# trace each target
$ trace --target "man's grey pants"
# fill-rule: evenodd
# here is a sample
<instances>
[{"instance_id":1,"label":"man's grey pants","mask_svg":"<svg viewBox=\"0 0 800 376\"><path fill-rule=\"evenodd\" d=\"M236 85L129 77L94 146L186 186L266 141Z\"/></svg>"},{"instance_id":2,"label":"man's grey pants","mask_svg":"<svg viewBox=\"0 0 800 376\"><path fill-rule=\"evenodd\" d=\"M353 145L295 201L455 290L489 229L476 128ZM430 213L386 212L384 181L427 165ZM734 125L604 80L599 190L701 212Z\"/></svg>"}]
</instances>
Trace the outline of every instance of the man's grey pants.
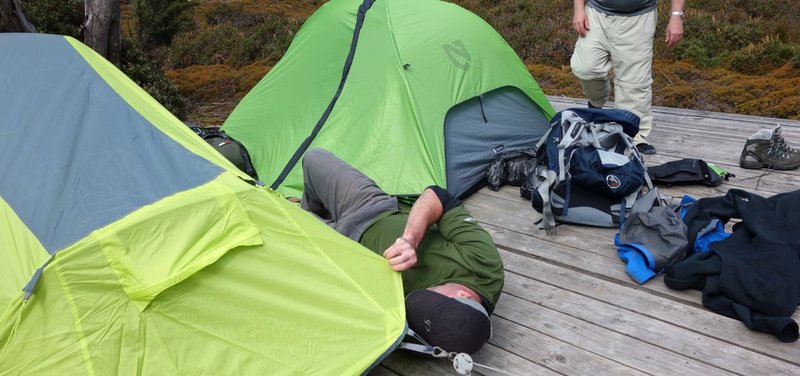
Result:
<instances>
[{"instance_id":1,"label":"man's grey pants","mask_svg":"<svg viewBox=\"0 0 800 376\"><path fill-rule=\"evenodd\" d=\"M373 180L354 168L331 153L323 149L316 148L308 151L304 157L302 164L304 180L304 192L300 203L302 208L314 214L338 232L358 242L365 229L382 213L398 210L398 203L396 198L387 194L380 189Z\"/></svg>"}]
</instances>

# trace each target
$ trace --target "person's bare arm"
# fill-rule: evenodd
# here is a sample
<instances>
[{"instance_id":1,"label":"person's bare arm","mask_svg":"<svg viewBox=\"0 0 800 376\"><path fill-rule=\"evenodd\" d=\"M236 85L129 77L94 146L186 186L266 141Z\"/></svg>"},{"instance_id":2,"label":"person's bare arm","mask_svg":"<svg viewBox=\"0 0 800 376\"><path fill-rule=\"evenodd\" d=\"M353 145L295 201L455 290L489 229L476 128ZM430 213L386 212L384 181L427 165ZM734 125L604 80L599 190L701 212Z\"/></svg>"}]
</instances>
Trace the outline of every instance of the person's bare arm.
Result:
<instances>
[{"instance_id":1,"label":"person's bare arm","mask_svg":"<svg viewBox=\"0 0 800 376\"><path fill-rule=\"evenodd\" d=\"M390 264L393 270L398 271L403 271L411 268L416 264L417 260L416 250L421 242L425 234L429 227L440 219L444 211L444 207L441 201L437 195L432 189L428 188L421 194L412 207L402 236L396 240L394 244L387 249L383 254Z\"/></svg>"},{"instance_id":2,"label":"person's bare arm","mask_svg":"<svg viewBox=\"0 0 800 376\"><path fill-rule=\"evenodd\" d=\"M665 40L669 48L675 45L683 38L684 29L683 31L683 16L672 15L672 12L683 12L685 0L671 0L670 17L666 31Z\"/></svg>"},{"instance_id":3,"label":"person's bare arm","mask_svg":"<svg viewBox=\"0 0 800 376\"><path fill-rule=\"evenodd\" d=\"M585 11L585 0L573 0L574 5L572 25L576 32L581 36L585 36L589 29L589 25L588 18Z\"/></svg>"}]
</instances>

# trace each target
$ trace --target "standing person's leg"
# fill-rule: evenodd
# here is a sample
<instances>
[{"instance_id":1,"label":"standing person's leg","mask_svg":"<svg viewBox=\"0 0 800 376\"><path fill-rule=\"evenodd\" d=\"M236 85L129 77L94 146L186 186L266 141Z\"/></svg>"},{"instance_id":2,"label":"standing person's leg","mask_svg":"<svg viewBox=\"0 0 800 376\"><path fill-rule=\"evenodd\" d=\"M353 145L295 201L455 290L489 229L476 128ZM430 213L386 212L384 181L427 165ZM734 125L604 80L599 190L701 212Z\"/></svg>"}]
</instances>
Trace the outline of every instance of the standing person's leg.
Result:
<instances>
[{"instance_id":1,"label":"standing person's leg","mask_svg":"<svg viewBox=\"0 0 800 376\"><path fill-rule=\"evenodd\" d=\"M579 36L571 60L572 73L581 81L584 94L588 99L591 106L598 108L604 106L610 95L610 84L608 78L608 74L612 66L611 64L608 43L606 39L605 24L607 16L587 6L586 11L589 24L589 29L584 37Z\"/></svg>"},{"instance_id":2,"label":"standing person's leg","mask_svg":"<svg viewBox=\"0 0 800 376\"><path fill-rule=\"evenodd\" d=\"M304 157L302 164L304 179L304 192L301 201L301 207L315 214L332 227L344 235L354 240L358 241L366 227L370 225L377 216L384 212L398 210L398 204L396 198L385 193L369 178L328 151L321 149L310 149Z\"/></svg>"},{"instance_id":3,"label":"standing person's leg","mask_svg":"<svg viewBox=\"0 0 800 376\"><path fill-rule=\"evenodd\" d=\"M615 76L615 107L633 112L641 119L639 132L634 140L636 144L647 143L647 139L653 127L652 106L652 70L654 35L656 27L656 10L642 15L627 17L616 17L612 27L611 53Z\"/></svg>"}]
</instances>

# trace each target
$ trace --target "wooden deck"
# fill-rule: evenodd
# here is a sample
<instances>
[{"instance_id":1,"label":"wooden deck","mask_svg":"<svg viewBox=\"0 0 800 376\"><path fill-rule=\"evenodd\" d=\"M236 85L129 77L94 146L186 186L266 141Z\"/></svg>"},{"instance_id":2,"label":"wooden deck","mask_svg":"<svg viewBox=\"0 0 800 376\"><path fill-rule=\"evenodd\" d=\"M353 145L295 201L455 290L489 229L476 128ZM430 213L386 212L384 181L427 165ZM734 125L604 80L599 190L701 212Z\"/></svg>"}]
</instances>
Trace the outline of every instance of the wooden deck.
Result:
<instances>
[{"instance_id":1,"label":"wooden deck","mask_svg":"<svg viewBox=\"0 0 800 376\"><path fill-rule=\"evenodd\" d=\"M800 343L785 344L770 335L748 330L741 322L714 313L702 306L700 291L672 291L664 285L662 275L640 286L628 277L613 245L615 230L563 225L556 236L548 236L533 223L540 217L520 195L517 187L507 187L496 193L485 188L465 201L468 208L492 235L504 259L506 274L505 288L492 318L495 333L489 344L473 357L475 361L517 375L790 375L800 375ZM791 145L800 145L800 122L767 118L655 107L654 112L656 126L650 140L659 152L646 160L651 165L681 158L700 158L719 165L737 175L733 180L715 188L696 186L661 189L664 194L677 197L687 194L697 197L720 196L733 187L770 196L776 193L800 189L800 170L786 172L746 170L738 168L738 158L745 140L757 130L783 124L784 136ZM452 364L442 359L424 359L402 352L395 352L373 371L373 375L455 375ZM557 110L585 106L585 101L551 96L551 102ZM475 367L473 374L498 375L502 373ZM800 311L795 311L794 319L800 321Z\"/></svg>"}]
</instances>

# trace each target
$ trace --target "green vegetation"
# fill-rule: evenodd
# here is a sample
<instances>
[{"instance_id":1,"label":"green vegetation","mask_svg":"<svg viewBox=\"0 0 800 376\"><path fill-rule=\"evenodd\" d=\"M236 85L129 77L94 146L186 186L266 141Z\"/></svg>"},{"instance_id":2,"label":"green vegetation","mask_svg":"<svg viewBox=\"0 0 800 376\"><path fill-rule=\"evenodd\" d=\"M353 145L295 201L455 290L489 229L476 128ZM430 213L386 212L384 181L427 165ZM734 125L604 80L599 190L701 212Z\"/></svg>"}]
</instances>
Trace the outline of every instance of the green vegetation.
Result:
<instances>
[{"instance_id":1,"label":"green vegetation","mask_svg":"<svg viewBox=\"0 0 800 376\"><path fill-rule=\"evenodd\" d=\"M659 1L659 25L657 29L654 74L654 105L689 108L796 119L800 119L800 64L800 30L797 20L800 15L800 3L788 0L751 1L747 0L698 0L688 2L684 22L685 36L682 42L670 50L666 47L662 36L666 27L669 1ZM569 70L569 62L576 36L571 27L572 1L545 0L534 2L523 0L454 0L460 5L478 14L498 30L523 59L546 93L552 95L581 96L580 88Z\"/></svg>"},{"instance_id":2,"label":"green vegetation","mask_svg":"<svg viewBox=\"0 0 800 376\"><path fill-rule=\"evenodd\" d=\"M303 22L325 0L213 0L197 1L175 0L122 0L126 58L123 70L177 115L186 112L189 119L200 124L220 123L253 85L280 59ZM684 40L671 50L665 46L663 35L667 21L669 1L660 1L654 69L654 101L655 105L800 119L800 26L800 2L788 0L696 0L687 3ZM479 15L496 29L517 52L547 94L581 97L580 87L568 68L576 36L571 27L572 2L559 0L452 0L457 4ZM34 24L45 32L78 35L82 15L81 0L67 0L68 7L58 7L66 0L27 0L25 8Z\"/></svg>"},{"instance_id":3,"label":"green vegetation","mask_svg":"<svg viewBox=\"0 0 800 376\"><path fill-rule=\"evenodd\" d=\"M53 34L69 35L78 38L81 29L84 17L84 5L82 1L78 0L29 0L23 2L23 9L27 18L36 27L39 32Z\"/></svg>"},{"instance_id":4,"label":"green vegetation","mask_svg":"<svg viewBox=\"0 0 800 376\"><path fill-rule=\"evenodd\" d=\"M227 64L237 68L259 61L272 65L277 62L287 48L300 24L299 20L289 18L281 13L254 13L246 11L243 5L224 2L205 9L202 16L206 25L187 32L178 37L172 45L166 63L171 68L184 68L194 65Z\"/></svg>"},{"instance_id":5,"label":"green vegetation","mask_svg":"<svg viewBox=\"0 0 800 376\"><path fill-rule=\"evenodd\" d=\"M141 49L138 44L130 40L123 39L122 64L121 70L129 77L172 113L179 118L183 119L187 116L186 107L186 102L183 96L175 85L167 77L162 69L150 59L146 52Z\"/></svg>"},{"instance_id":6,"label":"green vegetation","mask_svg":"<svg viewBox=\"0 0 800 376\"><path fill-rule=\"evenodd\" d=\"M136 29L139 45L148 50L150 50L156 47L169 45L172 41L173 37L180 32L192 29L194 25L191 13L192 8L198 3L184 0L134 0L133 6L137 25Z\"/></svg>"}]
</instances>

